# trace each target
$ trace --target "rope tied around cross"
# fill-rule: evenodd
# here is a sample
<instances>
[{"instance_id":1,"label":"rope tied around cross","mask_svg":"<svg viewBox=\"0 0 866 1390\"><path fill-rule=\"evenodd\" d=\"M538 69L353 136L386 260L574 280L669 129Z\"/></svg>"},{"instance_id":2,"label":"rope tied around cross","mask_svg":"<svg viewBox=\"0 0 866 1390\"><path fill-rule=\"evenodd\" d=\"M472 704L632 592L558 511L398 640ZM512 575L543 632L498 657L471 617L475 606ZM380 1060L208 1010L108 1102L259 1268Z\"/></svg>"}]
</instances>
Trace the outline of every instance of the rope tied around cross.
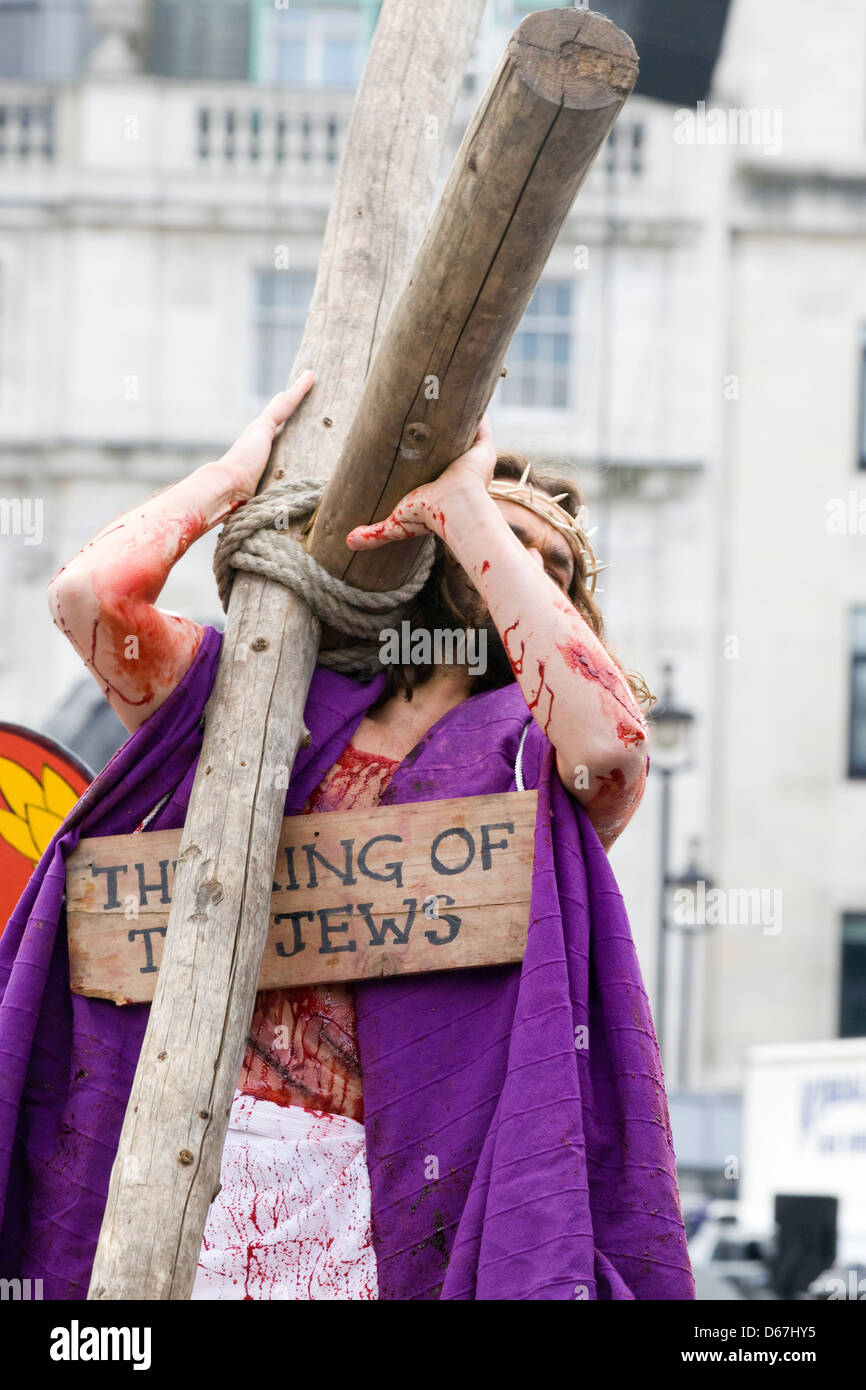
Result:
<instances>
[{"instance_id":1,"label":"rope tied around cross","mask_svg":"<svg viewBox=\"0 0 866 1390\"><path fill-rule=\"evenodd\" d=\"M369 591L347 584L322 567L307 550L299 533L312 519L327 486L324 480L300 477L253 497L225 519L216 543L213 564L221 605L227 611L235 570L243 570L269 578L287 587L306 603L319 620L354 640L338 649L319 652L319 663L335 671L373 676L381 669L379 654L382 628L399 626L412 599L418 594L431 572L435 557L435 536L425 537L415 568L400 587L386 591Z\"/></svg>"}]
</instances>

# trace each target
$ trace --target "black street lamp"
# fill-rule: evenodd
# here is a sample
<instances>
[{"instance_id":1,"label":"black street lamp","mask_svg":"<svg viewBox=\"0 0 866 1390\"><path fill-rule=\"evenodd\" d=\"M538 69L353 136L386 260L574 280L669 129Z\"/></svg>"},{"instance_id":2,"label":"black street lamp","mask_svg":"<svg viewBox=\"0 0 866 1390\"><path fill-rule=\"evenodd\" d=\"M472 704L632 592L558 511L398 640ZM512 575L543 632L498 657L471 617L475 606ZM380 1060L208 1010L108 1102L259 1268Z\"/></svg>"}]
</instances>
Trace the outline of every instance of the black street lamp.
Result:
<instances>
[{"instance_id":1,"label":"black street lamp","mask_svg":"<svg viewBox=\"0 0 866 1390\"><path fill-rule=\"evenodd\" d=\"M696 922L687 924L679 923L672 924L666 920L665 929L678 931L682 937L681 979L677 1086L680 1091L688 1089L693 976L693 949L695 938L712 928L710 924ZM697 900L699 884L703 884L705 892L712 888L712 882L698 866L698 849L700 842L699 837L691 837L689 865L682 875L668 881L669 887L686 892L694 904Z\"/></svg>"},{"instance_id":2,"label":"black street lamp","mask_svg":"<svg viewBox=\"0 0 866 1390\"><path fill-rule=\"evenodd\" d=\"M665 686L660 704L652 714L651 770L661 777L659 901L659 916L656 983L655 1025L660 1052L664 1055L667 961L668 891L674 881L669 872L671 802L671 781L676 774L691 766L690 753L691 734L695 717L693 712L676 707L672 687L673 666L668 663L662 666Z\"/></svg>"}]
</instances>

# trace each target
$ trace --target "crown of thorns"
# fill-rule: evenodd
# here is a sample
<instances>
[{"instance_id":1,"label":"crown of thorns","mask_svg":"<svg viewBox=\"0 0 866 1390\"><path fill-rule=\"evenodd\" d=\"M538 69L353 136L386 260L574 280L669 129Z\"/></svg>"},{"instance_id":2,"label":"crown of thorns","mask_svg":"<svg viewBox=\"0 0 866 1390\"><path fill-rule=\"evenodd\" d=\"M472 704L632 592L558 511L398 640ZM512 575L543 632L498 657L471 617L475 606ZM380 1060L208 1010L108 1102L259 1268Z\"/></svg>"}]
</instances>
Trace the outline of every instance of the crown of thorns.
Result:
<instances>
[{"instance_id":1,"label":"crown of thorns","mask_svg":"<svg viewBox=\"0 0 866 1390\"><path fill-rule=\"evenodd\" d=\"M584 533L577 519L558 504L570 494L563 493L553 497L537 489L527 480L532 464L528 464L518 482L496 479L488 486L488 493L493 497L514 502L524 507L552 525L565 537L575 554L584 561L584 573L591 594L596 594L596 577L609 565L598 565L588 538L598 530L597 525Z\"/></svg>"}]
</instances>

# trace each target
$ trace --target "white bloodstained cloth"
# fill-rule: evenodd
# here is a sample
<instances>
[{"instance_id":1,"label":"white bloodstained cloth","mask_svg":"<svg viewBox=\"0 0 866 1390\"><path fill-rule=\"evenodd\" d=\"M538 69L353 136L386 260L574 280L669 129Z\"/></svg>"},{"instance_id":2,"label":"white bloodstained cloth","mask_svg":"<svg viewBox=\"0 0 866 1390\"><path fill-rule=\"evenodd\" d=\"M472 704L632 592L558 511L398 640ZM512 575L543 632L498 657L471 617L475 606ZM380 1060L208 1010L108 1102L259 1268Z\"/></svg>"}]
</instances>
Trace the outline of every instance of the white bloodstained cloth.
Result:
<instances>
[{"instance_id":1,"label":"white bloodstained cloth","mask_svg":"<svg viewBox=\"0 0 866 1390\"><path fill-rule=\"evenodd\" d=\"M345 1300L377 1298L377 1268L371 1233L370 1190L363 1125L346 1116L282 1105L235 1092L221 1165L221 1189L209 1210L192 1297L199 1300Z\"/></svg>"}]
</instances>

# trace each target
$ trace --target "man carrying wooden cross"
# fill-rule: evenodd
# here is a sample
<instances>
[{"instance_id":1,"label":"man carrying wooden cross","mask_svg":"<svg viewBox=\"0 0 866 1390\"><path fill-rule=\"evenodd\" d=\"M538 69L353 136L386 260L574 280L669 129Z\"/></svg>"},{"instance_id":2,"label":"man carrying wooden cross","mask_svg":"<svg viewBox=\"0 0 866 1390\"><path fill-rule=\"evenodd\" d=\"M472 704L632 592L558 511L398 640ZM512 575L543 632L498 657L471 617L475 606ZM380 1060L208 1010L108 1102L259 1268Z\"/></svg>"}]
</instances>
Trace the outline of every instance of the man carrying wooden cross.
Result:
<instances>
[{"instance_id":1,"label":"man carrying wooden cross","mask_svg":"<svg viewBox=\"0 0 866 1390\"><path fill-rule=\"evenodd\" d=\"M55 1298L206 1298L693 1299L659 1053L626 914L604 851L637 806L646 773L646 730L635 691L605 650L594 598L594 566L572 489L534 480L517 460L496 460L484 415L509 343L578 190L637 77L635 46L601 16L564 7L528 15L508 43L424 233L438 122L447 127L459 78L451 57L473 3L384 3L346 139L304 341L325 408L296 410L312 383L307 376L276 400L228 455L104 528L52 585L53 608L132 734L78 802L42 857L0 940L0 1274L38 1277ZM281 816L428 816L421 803L500 801L536 807L525 955L491 954L471 968L352 976L353 992L311 988L305 997L257 997ZM78 842L168 832L184 827L154 1007L71 990L65 891ZM267 567L235 578L225 636L154 608L166 574L193 539L224 518L216 575L224 602L233 568ZM488 636L487 666L431 661L432 671L369 644L380 602L401 627L465 629ZM323 499L302 548L286 535L273 545L278 480L298 520ZM515 903L488 862L489 901L507 915Z\"/></svg>"},{"instance_id":2,"label":"man carrying wooden cross","mask_svg":"<svg viewBox=\"0 0 866 1390\"><path fill-rule=\"evenodd\" d=\"M264 1299L475 1298L693 1298L659 1054L628 924L605 854L638 807L648 772L647 687L623 671L607 650L594 594L595 568L574 483L540 479L515 455L497 455L486 416L473 446L434 482L408 494L385 521L349 533L350 549L369 549L428 533L436 537L434 568L407 612L414 632L456 627L485 634L487 667L473 675L467 664L396 665L365 681L318 665L304 715L312 739L295 760L285 814L314 813L538 787L539 799L529 936L524 964L259 993L232 1110L218 1193L211 1207L193 1297ZM251 424L225 456L110 523L53 579L51 611L133 736L113 761L128 789L125 825L144 831L182 823L201 737L200 718L214 675L221 634L154 606L172 567L190 544L254 496L276 432L315 385L307 371ZM45 1172L29 1175L38 1231L8 1213L3 1239L36 1259L58 1279L56 1296L83 1297L105 1185L147 1007L78 999L74 1006L90 1008L103 1055L82 1070L80 1101L64 1119L74 1138L47 1141ZM61 1210L77 1212L75 1240L62 1233Z\"/></svg>"}]
</instances>

